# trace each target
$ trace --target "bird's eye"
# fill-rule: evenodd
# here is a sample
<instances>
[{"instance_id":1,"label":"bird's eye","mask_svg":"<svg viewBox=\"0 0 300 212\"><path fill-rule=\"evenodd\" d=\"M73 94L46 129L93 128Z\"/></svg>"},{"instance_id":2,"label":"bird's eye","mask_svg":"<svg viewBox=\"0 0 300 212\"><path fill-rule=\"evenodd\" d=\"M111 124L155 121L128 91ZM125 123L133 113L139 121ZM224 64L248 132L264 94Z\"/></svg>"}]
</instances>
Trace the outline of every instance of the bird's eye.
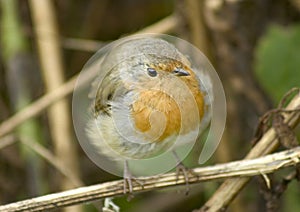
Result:
<instances>
[{"instance_id":1,"label":"bird's eye","mask_svg":"<svg viewBox=\"0 0 300 212\"><path fill-rule=\"evenodd\" d=\"M175 74L178 74L179 73L179 69L177 69L173 70L174 75Z\"/></svg>"},{"instance_id":2,"label":"bird's eye","mask_svg":"<svg viewBox=\"0 0 300 212\"><path fill-rule=\"evenodd\" d=\"M157 75L157 71L155 69L151 68L147 68L147 72L149 76L154 77L158 76Z\"/></svg>"}]
</instances>

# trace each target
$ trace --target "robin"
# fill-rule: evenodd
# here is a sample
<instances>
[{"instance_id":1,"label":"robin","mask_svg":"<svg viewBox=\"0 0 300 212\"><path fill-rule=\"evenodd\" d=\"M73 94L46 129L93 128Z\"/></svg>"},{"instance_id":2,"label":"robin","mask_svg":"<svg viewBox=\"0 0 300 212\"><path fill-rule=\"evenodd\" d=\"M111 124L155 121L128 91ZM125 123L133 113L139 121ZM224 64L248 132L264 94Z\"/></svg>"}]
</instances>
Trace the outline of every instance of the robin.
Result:
<instances>
[{"instance_id":1,"label":"robin","mask_svg":"<svg viewBox=\"0 0 300 212\"><path fill-rule=\"evenodd\" d=\"M194 142L210 121L210 109L211 101L209 97L210 90L203 85L203 80L209 80L194 70L189 60L172 44L160 38L148 37L137 37L117 44L105 55L98 74L91 87L90 97L92 98L91 115L86 129L89 140L99 153L105 155L114 160L125 160L124 175L124 192L126 192L126 182L129 186L129 191L132 191L131 178L127 161L131 159L144 159L154 157L166 151L172 150L176 146L189 142Z\"/></svg>"}]
</instances>

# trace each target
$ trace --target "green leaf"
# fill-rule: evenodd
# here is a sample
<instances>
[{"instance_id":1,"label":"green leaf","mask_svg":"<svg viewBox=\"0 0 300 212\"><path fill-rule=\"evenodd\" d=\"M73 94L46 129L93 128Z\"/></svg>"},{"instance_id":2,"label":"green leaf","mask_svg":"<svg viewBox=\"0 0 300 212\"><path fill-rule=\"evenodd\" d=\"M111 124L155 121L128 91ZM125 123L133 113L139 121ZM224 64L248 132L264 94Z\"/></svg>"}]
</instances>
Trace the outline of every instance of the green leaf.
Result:
<instances>
[{"instance_id":1,"label":"green leaf","mask_svg":"<svg viewBox=\"0 0 300 212\"><path fill-rule=\"evenodd\" d=\"M276 26L272 26L267 30L266 35L262 37L257 46L254 64L255 73L258 79L262 86L275 102L279 102L279 101L286 92L293 87L300 86L300 25L296 25L288 27Z\"/></svg>"}]
</instances>

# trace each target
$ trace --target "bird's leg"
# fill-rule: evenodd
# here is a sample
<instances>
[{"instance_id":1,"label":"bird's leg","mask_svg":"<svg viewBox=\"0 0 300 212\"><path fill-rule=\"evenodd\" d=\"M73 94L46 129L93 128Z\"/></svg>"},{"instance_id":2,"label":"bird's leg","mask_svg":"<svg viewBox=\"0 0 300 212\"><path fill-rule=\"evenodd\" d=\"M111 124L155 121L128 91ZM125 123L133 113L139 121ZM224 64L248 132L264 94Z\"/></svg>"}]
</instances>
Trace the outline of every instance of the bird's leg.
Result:
<instances>
[{"instance_id":1,"label":"bird's leg","mask_svg":"<svg viewBox=\"0 0 300 212\"><path fill-rule=\"evenodd\" d=\"M140 181L135 178L131 173L128 166L128 162L129 161L125 160L124 165L124 172L123 174L124 182L123 186L124 185L123 189L124 194L126 194L128 189L128 193L130 194L129 199L134 196L132 194L133 190L133 187L132 180L136 181L139 185L143 187L143 182Z\"/></svg>"},{"instance_id":2,"label":"bird's leg","mask_svg":"<svg viewBox=\"0 0 300 212\"><path fill-rule=\"evenodd\" d=\"M137 182L142 186L144 185L139 181L133 178L135 177L131 174L131 173L128 166L128 162L126 159L124 162L123 182L123 190L124 194L126 194L128 190L129 195L128 200L129 200L134 197L133 196L132 191L133 193L133 188L132 181L133 179ZM119 206L113 203L112 198L105 198L104 205L105 206L101 209L105 212L119 212L120 210Z\"/></svg>"},{"instance_id":3,"label":"bird's leg","mask_svg":"<svg viewBox=\"0 0 300 212\"><path fill-rule=\"evenodd\" d=\"M124 165L123 180L124 178L123 191L125 195L127 192L127 185L128 187L129 193L132 193L133 192L132 179L132 175L129 170L128 163L128 161L126 160L124 161Z\"/></svg>"},{"instance_id":4,"label":"bird's leg","mask_svg":"<svg viewBox=\"0 0 300 212\"><path fill-rule=\"evenodd\" d=\"M179 176L182 171L182 175L183 174L186 184L186 195L188 195L190 189L189 186L189 179L188 175L189 169L184 165L175 151L172 151L175 158L177 162L176 169L176 181L178 181Z\"/></svg>"}]
</instances>

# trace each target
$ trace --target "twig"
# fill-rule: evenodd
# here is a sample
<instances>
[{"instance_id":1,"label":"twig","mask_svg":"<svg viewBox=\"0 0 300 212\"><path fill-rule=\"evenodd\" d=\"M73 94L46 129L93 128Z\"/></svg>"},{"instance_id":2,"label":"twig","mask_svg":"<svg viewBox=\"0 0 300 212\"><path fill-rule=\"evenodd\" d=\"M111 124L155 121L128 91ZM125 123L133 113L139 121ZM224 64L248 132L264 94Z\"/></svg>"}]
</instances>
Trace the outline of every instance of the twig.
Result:
<instances>
[{"instance_id":1,"label":"twig","mask_svg":"<svg viewBox=\"0 0 300 212\"><path fill-rule=\"evenodd\" d=\"M186 8L185 14L186 14L189 27L191 36L191 40L193 44L199 48L208 58L212 60L211 47L212 46L209 38L208 37L208 33L206 27L204 23L204 1L202 0L185 0Z\"/></svg>"},{"instance_id":2,"label":"twig","mask_svg":"<svg viewBox=\"0 0 300 212\"><path fill-rule=\"evenodd\" d=\"M58 88L46 94L37 100L18 112L2 123L0 125L0 137L1 137L10 132L20 125L21 124L28 119L33 117L37 115L43 111L45 109L54 103L72 92L76 82L77 78L77 76L76 76L72 78L67 82Z\"/></svg>"},{"instance_id":3,"label":"twig","mask_svg":"<svg viewBox=\"0 0 300 212\"><path fill-rule=\"evenodd\" d=\"M38 143L30 140L29 138L24 137L20 137L21 142L25 144L26 146L39 155L44 159L50 164L54 167L63 175L68 178L69 181L75 186L82 186L84 185L82 181L75 175L70 171L68 167L64 166L58 158L47 149Z\"/></svg>"},{"instance_id":4,"label":"twig","mask_svg":"<svg viewBox=\"0 0 300 212\"><path fill-rule=\"evenodd\" d=\"M61 49L60 40L54 6L52 0L29 0L30 11L36 36L36 40L39 56L41 69L46 89L48 92L55 89L64 83L64 76L63 55ZM48 116L50 133L53 141L55 154L62 164L67 167L72 176L77 176L74 178L79 178L79 166L76 148L76 143L73 142L71 133L72 127L69 107L67 99L62 99L51 106L47 112ZM73 182L69 179L63 176L60 180L60 186L62 190L74 188ZM80 207L63 210L66 211L74 211L78 212L82 211Z\"/></svg>"},{"instance_id":5,"label":"twig","mask_svg":"<svg viewBox=\"0 0 300 212\"><path fill-rule=\"evenodd\" d=\"M48 93L41 97L37 100L15 114L0 124L0 138L7 134L13 130L28 119L36 116L48 107L53 104L57 101L66 96L72 92L75 86L78 76L77 74L68 81L56 89ZM85 69L88 69L78 82L77 87L84 85L92 79L97 71L96 67L102 62L98 61L97 63L93 63L93 65Z\"/></svg>"},{"instance_id":6,"label":"twig","mask_svg":"<svg viewBox=\"0 0 300 212\"><path fill-rule=\"evenodd\" d=\"M15 136L14 136L10 134L8 135L7 135L4 137L0 139L0 151L3 147L4 148L15 143L16 141L16 140Z\"/></svg>"},{"instance_id":7,"label":"twig","mask_svg":"<svg viewBox=\"0 0 300 212\"><path fill-rule=\"evenodd\" d=\"M234 178L232 179L227 179L214 194L199 211L219 211L227 207L228 205L234 198L238 193L251 178ZM259 157L270 153L276 149L279 144L279 140L273 127L266 132L262 136L257 143L246 156L245 159L249 159ZM285 114L284 118L284 122L293 129L299 122L299 111L296 111ZM291 101L286 108L288 110L296 110L300 108L300 93L298 93Z\"/></svg>"},{"instance_id":8,"label":"twig","mask_svg":"<svg viewBox=\"0 0 300 212\"><path fill-rule=\"evenodd\" d=\"M82 51L91 52L95 52L99 50L102 47L108 43L106 42L99 41L93 40L84 39L76 38L62 38L62 44L64 48L69 49Z\"/></svg>"},{"instance_id":9,"label":"twig","mask_svg":"<svg viewBox=\"0 0 300 212\"><path fill-rule=\"evenodd\" d=\"M157 22L156 23L142 29L134 33L134 34L149 33L168 33L173 31L178 25L178 19L176 15L174 14L171 15Z\"/></svg>"},{"instance_id":10,"label":"twig","mask_svg":"<svg viewBox=\"0 0 300 212\"><path fill-rule=\"evenodd\" d=\"M196 168L191 171L195 174L190 174L189 179L189 183L196 183L232 177L239 177L238 179L245 179L240 177L246 177L264 174L274 172L285 167L293 166L300 162L300 147L295 148L266 156L250 160L244 160L200 168ZM89 202L107 197L117 196L123 194L123 180L117 180L119 181L114 181L70 190L58 193L51 194L43 196L9 204L8 205L0 206L0 211L38 211L42 210L55 209L85 202ZM148 191L167 187L186 184L183 176L179 176L177 180L176 172L150 177L141 177L137 179L144 182L143 188L138 183L133 187L134 192Z\"/></svg>"},{"instance_id":11,"label":"twig","mask_svg":"<svg viewBox=\"0 0 300 212\"><path fill-rule=\"evenodd\" d=\"M98 51L101 47L105 46L108 42L84 39L76 38L62 38L62 44L64 48L75 50L85 51L90 52L94 52ZM175 31L174 30L178 24L178 20L176 16L177 15L171 14L173 15L168 16L161 20L155 23L136 32L133 34L150 33L169 33L173 31Z\"/></svg>"}]
</instances>

